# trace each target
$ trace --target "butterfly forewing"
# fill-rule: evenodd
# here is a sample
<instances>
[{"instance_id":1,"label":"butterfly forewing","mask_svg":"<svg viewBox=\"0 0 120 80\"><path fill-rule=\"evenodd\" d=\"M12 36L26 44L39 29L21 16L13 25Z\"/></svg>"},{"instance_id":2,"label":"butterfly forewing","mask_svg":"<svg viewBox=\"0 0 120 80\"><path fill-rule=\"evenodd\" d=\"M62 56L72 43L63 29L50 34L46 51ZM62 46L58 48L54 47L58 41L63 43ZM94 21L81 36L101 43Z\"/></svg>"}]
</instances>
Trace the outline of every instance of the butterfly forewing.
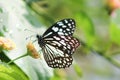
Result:
<instances>
[{"instance_id":1,"label":"butterfly forewing","mask_svg":"<svg viewBox=\"0 0 120 80\"><path fill-rule=\"evenodd\" d=\"M57 22L53 25L43 34L43 38L50 38L55 35L56 36L57 35L61 35L72 36L75 29L75 21L72 19L65 19Z\"/></svg>"}]
</instances>

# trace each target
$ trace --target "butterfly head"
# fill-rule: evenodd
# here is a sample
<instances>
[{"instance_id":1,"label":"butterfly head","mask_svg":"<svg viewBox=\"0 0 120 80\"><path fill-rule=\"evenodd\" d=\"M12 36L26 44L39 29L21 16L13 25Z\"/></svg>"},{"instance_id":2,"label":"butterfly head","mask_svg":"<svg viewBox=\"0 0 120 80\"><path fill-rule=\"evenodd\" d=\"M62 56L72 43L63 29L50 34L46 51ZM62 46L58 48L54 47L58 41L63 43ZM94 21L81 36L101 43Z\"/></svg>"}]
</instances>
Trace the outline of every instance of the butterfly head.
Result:
<instances>
[{"instance_id":1,"label":"butterfly head","mask_svg":"<svg viewBox=\"0 0 120 80\"><path fill-rule=\"evenodd\" d=\"M45 45L45 44L44 40L42 36L37 34L36 37L38 39L38 43L40 47L46 46Z\"/></svg>"},{"instance_id":2,"label":"butterfly head","mask_svg":"<svg viewBox=\"0 0 120 80\"><path fill-rule=\"evenodd\" d=\"M40 35L37 34L36 37L38 40L40 37Z\"/></svg>"}]
</instances>

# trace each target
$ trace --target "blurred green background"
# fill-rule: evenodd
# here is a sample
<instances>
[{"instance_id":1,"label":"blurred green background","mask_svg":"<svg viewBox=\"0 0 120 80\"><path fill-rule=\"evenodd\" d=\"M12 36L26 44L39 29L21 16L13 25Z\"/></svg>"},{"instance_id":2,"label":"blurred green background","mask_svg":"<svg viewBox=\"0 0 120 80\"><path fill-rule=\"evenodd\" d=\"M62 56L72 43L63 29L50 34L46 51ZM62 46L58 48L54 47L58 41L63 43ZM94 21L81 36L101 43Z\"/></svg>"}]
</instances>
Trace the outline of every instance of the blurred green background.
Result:
<instances>
[{"instance_id":1,"label":"blurred green background","mask_svg":"<svg viewBox=\"0 0 120 80\"><path fill-rule=\"evenodd\" d=\"M5 51L7 50L0 49L0 80L119 80L120 78L120 23L120 1L118 0L0 0L0 36L2 36L10 39L15 42L16 46L16 48L10 51ZM64 69L53 69L47 66L47 65L41 53L41 59L35 59L29 56L20 59L16 61L8 66L6 63L13 59L22 55L26 53L27 49L26 46L29 41L25 38L31 35L36 35L37 32L41 35L52 25L57 21L61 20L66 18L73 18L76 22L76 29L73 35L79 39L81 43L81 47L79 47L73 55L74 59L74 61L70 68ZM24 31L24 29L28 29L35 32L25 31ZM39 51L39 47L37 43L35 45Z\"/></svg>"}]
</instances>

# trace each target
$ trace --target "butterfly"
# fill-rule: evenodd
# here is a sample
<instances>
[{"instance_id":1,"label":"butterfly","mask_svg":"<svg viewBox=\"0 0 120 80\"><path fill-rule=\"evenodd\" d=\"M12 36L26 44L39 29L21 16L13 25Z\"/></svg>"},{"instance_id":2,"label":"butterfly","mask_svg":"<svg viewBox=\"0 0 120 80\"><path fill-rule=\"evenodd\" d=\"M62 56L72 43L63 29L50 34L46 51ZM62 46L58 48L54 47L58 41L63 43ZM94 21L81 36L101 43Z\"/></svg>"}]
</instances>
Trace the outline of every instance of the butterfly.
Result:
<instances>
[{"instance_id":1,"label":"butterfly","mask_svg":"<svg viewBox=\"0 0 120 80\"><path fill-rule=\"evenodd\" d=\"M57 22L49 28L46 31L42 36L37 34L36 36L38 41L38 43L42 50L44 58L49 67L56 68L66 68L70 66L72 64L73 60L72 55L75 51L76 49L80 44L79 40L78 39L73 37L73 33L75 29L75 21L72 19L64 19L62 20L61 20Z\"/></svg>"}]
</instances>

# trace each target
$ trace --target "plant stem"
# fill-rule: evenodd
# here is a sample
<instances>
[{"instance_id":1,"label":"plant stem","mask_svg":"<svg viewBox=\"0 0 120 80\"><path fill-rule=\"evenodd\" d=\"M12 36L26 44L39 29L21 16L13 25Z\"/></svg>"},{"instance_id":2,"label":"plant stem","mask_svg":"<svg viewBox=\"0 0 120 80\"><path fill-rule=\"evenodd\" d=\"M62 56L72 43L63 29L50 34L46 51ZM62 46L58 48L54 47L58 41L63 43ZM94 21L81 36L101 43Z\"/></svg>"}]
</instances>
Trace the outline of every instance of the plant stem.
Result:
<instances>
[{"instance_id":1,"label":"plant stem","mask_svg":"<svg viewBox=\"0 0 120 80\"><path fill-rule=\"evenodd\" d=\"M120 63L116 60L113 58L109 56L104 54L104 52L102 52L98 51L91 47L90 47L85 43L81 41L81 44L92 52L95 53L96 53L103 57L107 60L112 64L117 67L120 68Z\"/></svg>"},{"instance_id":2,"label":"plant stem","mask_svg":"<svg viewBox=\"0 0 120 80\"><path fill-rule=\"evenodd\" d=\"M12 60L7 63L8 65L15 61L28 55L27 53L23 55L16 58Z\"/></svg>"},{"instance_id":3,"label":"plant stem","mask_svg":"<svg viewBox=\"0 0 120 80\"><path fill-rule=\"evenodd\" d=\"M112 53L111 54L111 55L115 55L120 54L120 51L116 51Z\"/></svg>"},{"instance_id":4,"label":"plant stem","mask_svg":"<svg viewBox=\"0 0 120 80\"><path fill-rule=\"evenodd\" d=\"M104 56L107 60L117 67L120 68L120 63L116 60L109 56Z\"/></svg>"}]
</instances>

